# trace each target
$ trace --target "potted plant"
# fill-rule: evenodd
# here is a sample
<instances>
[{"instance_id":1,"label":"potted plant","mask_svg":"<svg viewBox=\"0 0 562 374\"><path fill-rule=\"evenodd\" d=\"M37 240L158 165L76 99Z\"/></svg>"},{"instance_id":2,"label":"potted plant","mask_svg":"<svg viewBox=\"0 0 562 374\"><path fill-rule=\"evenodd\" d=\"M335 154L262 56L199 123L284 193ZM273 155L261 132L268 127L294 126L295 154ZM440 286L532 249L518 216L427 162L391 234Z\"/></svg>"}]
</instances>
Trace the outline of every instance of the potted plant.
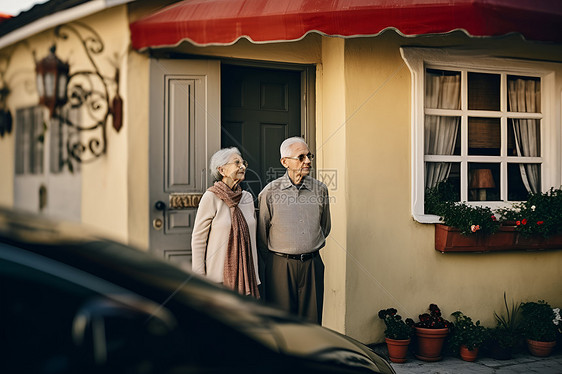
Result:
<instances>
[{"instance_id":1,"label":"potted plant","mask_svg":"<svg viewBox=\"0 0 562 374\"><path fill-rule=\"evenodd\" d=\"M389 308L378 311L378 317L384 321L386 328L384 332L390 360L396 363L401 363L405 362L409 344L414 331L414 321L410 318L403 320L401 316L397 314L397 310L394 308Z\"/></svg>"},{"instance_id":2,"label":"potted plant","mask_svg":"<svg viewBox=\"0 0 562 374\"><path fill-rule=\"evenodd\" d=\"M516 230L522 238L531 238L538 239L539 237L548 238L562 234L562 189L556 189L552 188L544 193L531 193L526 201L515 204L511 208L503 209L498 209L498 213L503 217L502 220L509 222L514 225Z\"/></svg>"},{"instance_id":3,"label":"potted plant","mask_svg":"<svg viewBox=\"0 0 562 374\"><path fill-rule=\"evenodd\" d=\"M442 182L426 191L425 200L426 213L438 215L442 224L435 224L435 249L441 252L487 251L486 242L487 238L499 231L500 225L490 207L482 207L459 202L459 196L454 191L454 187L446 182ZM493 238L497 242L499 238L499 248L508 248L513 241L511 236L506 237L503 233Z\"/></svg>"},{"instance_id":4,"label":"potted plant","mask_svg":"<svg viewBox=\"0 0 562 374\"><path fill-rule=\"evenodd\" d=\"M426 199L427 213L435 214L439 216L444 225L452 227L456 229L462 234L466 236L483 236L492 234L498 231L500 225L495 216L493 211L488 207L482 207L475 205L469 205L458 201L458 199L451 191L451 185L442 182L435 187L427 190L426 195Z\"/></svg>"},{"instance_id":5,"label":"potted plant","mask_svg":"<svg viewBox=\"0 0 562 374\"><path fill-rule=\"evenodd\" d=\"M435 225L435 249L441 252L480 252L506 250L562 249L562 188L555 189L551 188L548 192L542 193L530 194L528 200L520 203L515 203L510 207L493 210L488 207L459 201L458 193L451 192L453 187L445 181L426 191L425 199L426 213L438 215L442 223Z\"/></svg>"},{"instance_id":6,"label":"potted plant","mask_svg":"<svg viewBox=\"0 0 562 374\"><path fill-rule=\"evenodd\" d=\"M505 313L499 314L494 311L494 316L497 324L495 328L488 329L488 339L485 346L490 356L496 359L503 360L511 359L513 350L520 345L520 342L522 338L521 325L520 303L512 302L511 307L508 306L505 291L504 294L504 299Z\"/></svg>"},{"instance_id":7,"label":"potted plant","mask_svg":"<svg viewBox=\"0 0 562 374\"><path fill-rule=\"evenodd\" d=\"M474 323L471 318L467 316L460 311L457 311L451 314L455 319L451 329L451 335L449 339L449 343L452 351L456 353L458 352L463 360L468 361L473 361L476 359L480 347L486 339L487 335L487 331L485 327L481 326L479 320Z\"/></svg>"},{"instance_id":8,"label":"potted plant","mask_svg":"<svg viewBox=\"0 0 562 374\"><path fill-rule=\"evenodd\" d=\"M429 309L429 313L426 313L419 315L419 322L414 324L417 343L417 350L416 357L421 360L430 362L435 361L439 361L441 358L441 351L445 340L448 335L451 323L442 317L439 307L435 304L430 304Z\"/></svg>"},{"instance_id":9,"label":"potted plant","mask_svg":"<svg viewBox=\"0 0 562 374\"><path fill-rule=\"evenodd\" d=\"M550 355L556 343L557 331L557 325L555 324L556 316L552 307L542 299L537 302L526 302L521 305L522 323L523 332L526 339L528 348L532 355L544 357Z\"/></svg>"}]
</instances>

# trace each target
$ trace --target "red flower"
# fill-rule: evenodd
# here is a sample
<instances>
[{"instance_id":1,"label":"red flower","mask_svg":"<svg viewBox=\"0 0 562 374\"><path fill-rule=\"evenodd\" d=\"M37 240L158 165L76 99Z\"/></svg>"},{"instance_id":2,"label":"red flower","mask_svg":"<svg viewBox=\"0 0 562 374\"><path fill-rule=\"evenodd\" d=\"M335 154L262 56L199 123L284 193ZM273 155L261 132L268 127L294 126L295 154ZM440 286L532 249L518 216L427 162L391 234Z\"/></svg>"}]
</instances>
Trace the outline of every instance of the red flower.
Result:
<instances>
[{"instance_id":1,"label":"red flower","mask_svg":"<svg viewBox=\"0 0 562 374\"><path fill-rule=\"evenodd\" d=\"M497 220L494 214L493 216L492 214L491 218L494 222L495 221Z\"/></svg>"},{"instance_id":2,"label":"red flower","mask_svg":"<svg viewBox=\"0 0 562 374\"><path fill-rule=\"evenodd\" d=\"M545 221L537 221L537 225L542 225L544 222Z\"/></svg>"},{"instance_id":3,"label":"red flower","mask_svg":"<svg viewBox=\"0 0 562 374\"><path fill-rule=\"evenodd\" d=\"M524 225L528 224L527 223L527 219L524 219L520 222Z\"/></svg>"},{"instance_id":4,"label":"red flower","mask_svg":"<svg viewBox=\"0 0 562 374\"><path fill-rule=\"evenodd\" d=\"M516 221L516 225L519 225L517 226L521 225L521 221L517 220L519 221Z\"/></svg>"}]
</instances>

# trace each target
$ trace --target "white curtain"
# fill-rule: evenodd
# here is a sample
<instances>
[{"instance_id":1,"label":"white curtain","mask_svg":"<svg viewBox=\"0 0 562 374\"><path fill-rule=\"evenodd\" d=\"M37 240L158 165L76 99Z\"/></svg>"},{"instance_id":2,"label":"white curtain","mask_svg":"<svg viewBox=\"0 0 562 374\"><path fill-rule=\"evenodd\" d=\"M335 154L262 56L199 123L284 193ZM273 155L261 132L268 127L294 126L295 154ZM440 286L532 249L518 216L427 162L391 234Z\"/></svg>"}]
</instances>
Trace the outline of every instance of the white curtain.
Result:
<instances>
[{"instance_id":1,"label":"white curtain","mask_svg":"<svg viewBox=\"0 0 562 374\"><path fill-rule=\"evenodd\" d=\"M540 108L540 82L532 79L510 79L508 82L508 96L511 112L527 112L536 113L538 108ZM536 157L540 155L539 144L539 129L540 121L532 119L511 119L514 132L516 152L518 156L529 157ZM520 164L520 173L524 184L528 192L538 193L540 188L539 179L539 165L533 164Z\"/></svg>"},{"instance_id":2,"label":"white curtain","mask_svg":"<svg viewBox=\"0 0 562 374\"><path fill-rule=\"evenodd\" d=\"M460 121L460 117L433 116L425 115L424 148L425 155L452 155L454 151ZM426 80L425 103L426 108L445 109L460 109L460 75L441 75L426 73ZM425 187L430 188L435 187L438 183L447 179L451 169L451 163L426 163L425 178Z\"/></svg>"}]
</instances>

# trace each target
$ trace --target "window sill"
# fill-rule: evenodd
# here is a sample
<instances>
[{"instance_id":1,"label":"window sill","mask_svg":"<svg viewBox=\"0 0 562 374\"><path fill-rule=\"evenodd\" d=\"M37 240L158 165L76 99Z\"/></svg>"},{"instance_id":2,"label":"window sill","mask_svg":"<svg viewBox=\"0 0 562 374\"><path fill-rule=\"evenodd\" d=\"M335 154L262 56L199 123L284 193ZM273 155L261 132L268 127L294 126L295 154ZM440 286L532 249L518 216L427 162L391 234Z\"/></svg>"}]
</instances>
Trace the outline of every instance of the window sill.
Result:
<instances>
[{"instance_id":1,"label":"window sill","mask_svg":"<svg viewBox=\"0 0 562 374\"><path fill-rule=\"evenodd\" d=\"M558 234L548 238L538 237L524 237L515 231L515 227L511 226L504 226L496 233L491 235L485 236L477 234L469 236L462 235L457 229L441 224L435 224L435 249L441 253L458 252L491 252L504 251L562 249L562 234Z\"/></svg>"}]
</instances>

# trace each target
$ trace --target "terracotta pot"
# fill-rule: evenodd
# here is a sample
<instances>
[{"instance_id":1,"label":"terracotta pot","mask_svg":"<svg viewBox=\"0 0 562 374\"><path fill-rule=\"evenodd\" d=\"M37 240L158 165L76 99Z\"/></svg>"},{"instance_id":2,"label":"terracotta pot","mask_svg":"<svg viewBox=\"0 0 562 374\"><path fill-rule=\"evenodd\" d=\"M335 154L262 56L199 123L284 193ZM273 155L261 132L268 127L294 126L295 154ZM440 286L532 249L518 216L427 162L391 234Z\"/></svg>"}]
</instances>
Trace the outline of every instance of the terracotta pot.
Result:
<instances>
[{"instance_id":1,"label":"terracotta pot","mask_svg":"<svg viewBox=\"0 0 562 374\"><path fill-rule=\"evenodd\" d=\"M417 340L417 350L416 357L421 360L431 362L437 361L441 360L441 352L445 338L447 337L449 331L447 328L437 329L432 329L415 327Z\"/></svg>"},{"instance_id":2,"label":"terracotta pot","mask_svg":"<svg viewBox=\"0 0 562 374\"><path fill-rule=\"evenodd\" d=\"M532 355L540 357L545 357L550 355L553 349L556 344L556 341L546 342L537 341L528 339L526 340L529 351Z\"/></svg>"},{"instance_id":3,"label":"terracotta pot","mask_svg":"<svg viewBox=\"0 0 562 374\"><path fill-rule=\"evenodd\" d=\"M479 348L477 347L472 350L469 350L465 345L461 345L460 348L460 355L463 360L466 361L472 362L476 360L478 354Z\"/></svg>"},{"instance_id":4,"label":"terracotta pot","mask_svg":"<svg viewBox=\"0 0 562 374\"><path fill-rule=\"evenodd\" d=\"M403 340L397 340L393 339L385 338L387 345L389 356L390 361L397 363L402 363L406 362L406 358L409 344L411 339Z\"/></svg>"}]
</instances>

